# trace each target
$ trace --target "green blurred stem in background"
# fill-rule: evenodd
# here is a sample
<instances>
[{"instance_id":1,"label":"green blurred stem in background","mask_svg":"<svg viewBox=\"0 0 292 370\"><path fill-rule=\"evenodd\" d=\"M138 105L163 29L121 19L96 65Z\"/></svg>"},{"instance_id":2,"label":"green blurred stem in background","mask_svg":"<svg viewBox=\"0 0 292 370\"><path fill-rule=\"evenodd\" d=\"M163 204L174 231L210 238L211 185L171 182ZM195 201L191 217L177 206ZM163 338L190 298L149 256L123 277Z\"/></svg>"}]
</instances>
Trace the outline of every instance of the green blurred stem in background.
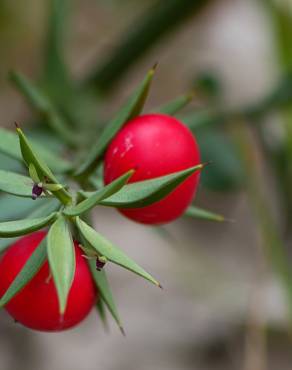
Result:
<instances>
[{"instance_id":1,"label":"green blurred stem in background","mask_svg":"<svg viewBox=\"0 0 292 370\"><path fill-rule=\"evenodd\" d=\"M67 66L64 59L64 50L66 32L67 18L71 3L69 0L49 0L49 10L48 29L46 35L46 40L44 50L44 63L42 81L42 85L45 86L47 91L55 94L59 92L60 94L64 92L64 89L68 88L71 84L69 73Z\"/></svg>"},{"instance_id":2,"label":"green blurred stem in background","mask_svg":"<svg viewBox=\"0 0 292 370\"><path fill-rule=\"evenodd\" d=\"M292 44L291 40L292 34L292 9L290 1L281 1L269 0L264 2L269 12L272 22L274 34L275 50L278 56L279 67L281 74L292 74ZM288 205L287 210L287 218L290 223L292 219L292 148L292 105L290 101L289 105L282 108L282 122L285 133L284 141L282 151L277 154L274 159L279 180L283 187L283 191L286 195L286 201Z\"/></svg>"},{"instance_id":3,"label":"green blurred stem in background","mask_svg":"<svg viewBox=\"0 0 292 370\"><path fill-rule=\"evenodd\" d=\"M259 167L256 162L256 153L248 127L241 121L231 123L230 128L232 136L238 149L242 165L245 172L245 182L247 194L254 214L256 225L261 235L263 247L268 258L283 287L286 294L288 309L289 331L292 334L292 271L285 245L281 237L270 210L269 203L264 194L265 181L260 175Z\"/></svg>"},{"instance_id":4,"label":"green blurred stem in background","mask_svg":"<svg viewBox=\"0 0 292 370\"><path fill-rule=\"evenodd\" d=\"M90 87L97 91L103 91L108 90L113 87L117 80L121 78L127 70L159 40L163 36L170 32L189 17L196 14L204 6L210 1L208 0L159 0L153 6L148 9L147 13L142 15L128 30L118 42L116 47L110 55L90 73L85 82L85 87Z\"/></svg>"}]
</instances>

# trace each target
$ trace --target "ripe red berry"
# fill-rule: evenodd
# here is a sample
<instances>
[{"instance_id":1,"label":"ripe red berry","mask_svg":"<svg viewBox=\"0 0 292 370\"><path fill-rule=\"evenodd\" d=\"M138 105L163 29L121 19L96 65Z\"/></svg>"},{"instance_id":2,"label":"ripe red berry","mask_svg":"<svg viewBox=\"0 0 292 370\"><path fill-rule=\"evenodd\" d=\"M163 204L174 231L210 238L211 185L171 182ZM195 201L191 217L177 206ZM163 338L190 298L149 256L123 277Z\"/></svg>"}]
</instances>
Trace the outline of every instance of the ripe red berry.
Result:
<instances>
[{"instance_id":1,"label":"ripe red berry","mask_svg":"<svg viewBox=\"0 0 292 370\"><path fill-rule=\"evenodd\" d=\"M60 331L75 326L87 316L96 301L97 293L88 268L86 261L82 256L82 252L75 241L76 271L72 286L69 294L67 308L63 318L59 313L59 305L55 286L50 273L48 262L46 261L39 271L34 277L5 307L8 313L18 322L32 329L43 331ZM46 232L40 231L29 235L22 238L14 244L5 252L0 261L0 296L2 296L12 282L27 260L45 236Z\"/></svg>"},{"instance_id":2,"label":"ripe red berry","mask_svg":"<svg viewBox=\"0 0 292 370\"><path fill-rule=\"evenodd\" d=\"M191 167L200 163L200 155L198 146L190 130L179 121L173 117L161 114L147 114L135 118L126 124L120 131L112 141L107 150L105 155L104 172L104 183L108 184L132 168L136 170L129 182L134 182L157 177L165 175ZM121 212L130 219L147 224L160 224L172 221L182 215L192 200L196 192L199 181L199 173L196 172L169 195L160 201L146 207L133 209L122 209Z\"/></svg>"}]
</instances>

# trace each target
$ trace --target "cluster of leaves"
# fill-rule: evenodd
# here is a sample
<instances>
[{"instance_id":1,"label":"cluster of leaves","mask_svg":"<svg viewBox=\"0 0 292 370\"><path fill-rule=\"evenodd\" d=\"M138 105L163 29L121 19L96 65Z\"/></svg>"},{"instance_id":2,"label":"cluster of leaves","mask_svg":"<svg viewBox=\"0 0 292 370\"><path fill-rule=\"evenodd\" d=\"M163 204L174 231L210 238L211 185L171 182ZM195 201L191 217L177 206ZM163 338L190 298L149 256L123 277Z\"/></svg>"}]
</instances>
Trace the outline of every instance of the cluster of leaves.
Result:
<instances>
[{"instance_id":1,"label":"cluster of leaves","mask_svg":"<svg viewBox=\"0 0 292 370\"><path fill-rule=\"evenodd\" d=\"M0 223L0 232L1 242L1 251L5 250L17 238L45 227L50 227L47 236L33 254L0 300L0 305L4 306L23 286L29 282L47 257L57 290L61 315L65 312L68 295L74 275L75 264L73 238L77 239L89 260L90 268L102 299L98 304L99 311L104 313L103 303L107 306L121 329L122 326L104 268L100 271L95 268L96 259L103 263L112 262L141 276L159 287L159 282L117 247L93 229L89 222L89 212L97 206L121 208L137 208L147 206L164 198L193 173L202 169L204 165L202 164L164 176L149 180L127 184L134 171L130 171L103 187L98 180L98 168L102 164L103 154L112 138L126 122L141 112L146 99L154 72L152 68L116 116L106 125L89 153L79 159L78 155L72 162L50 151L39 143L27 138L18 125L15 133L4 129L0 129L0 152L22 162L26 168L26 174L0 170L0 191L19 197L31 198L36 188L41 189L36 200L31 200L35 207L25 218ZM38 89L20 74L14 74L14 78L34 106L45 113L48 120L59 116ZM222 221L223 217L192 206L187 212L188 216L217 221ZM158 110L172 115L190 100L189 95L175 100ZM80 186L74 192L71 185L74 181ZM71 142L66 142L70 146Z\"/></svg>"}]
</instances>

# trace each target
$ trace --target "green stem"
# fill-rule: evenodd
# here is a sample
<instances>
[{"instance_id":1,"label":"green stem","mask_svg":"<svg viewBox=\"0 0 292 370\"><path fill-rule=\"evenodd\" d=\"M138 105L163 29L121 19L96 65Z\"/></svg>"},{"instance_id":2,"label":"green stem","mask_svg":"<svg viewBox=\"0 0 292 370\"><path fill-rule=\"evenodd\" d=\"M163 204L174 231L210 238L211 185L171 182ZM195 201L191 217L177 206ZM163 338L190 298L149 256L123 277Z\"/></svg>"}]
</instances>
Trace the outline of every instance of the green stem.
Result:
<instances>
[{"instance_id":1,"label":"green stem","mask_svg":"<svg viewBox=\"0 0 292 370\"><path fill-rule=\"evenodd\" d=\"M43 83L56 88L62 83L69 84L68 70L64 60L63 50L64 48L64 38L67 14L70 7L70 1L66 0L49 0L49 7L50 12L48 22L48 29L44 53L45 55L44 60L45 64L43 74Z\"/></svg>"},{"instance_id":2,"label":"green stem","mask_svg":"<svg viewBox=\"0 0 292 370\"><path fill-rule=\"evenodd\" d=\"M289 73L292 68L292 49L291 44L292 22L292 16L291 3L288 1L274 1L268 0L265 4L269 11L274 34L274 38L275 50L278 58L279 70L283 73ZM278 174L281 180L282 187L282 191L285 195L288 206L287 216L288 222L291 221L292 199L292 172L291 168L292 156L292 114L291 101L287 107L282 108L282 123L285 133L285 137L282 149L284 160L280 160L278 164L276 163Z\"/></svg>"},{"instance_id":3,"label":"green stem","mask_svg":"<svg viewBox=\"0 0 292 370\"><path fill-rule=\"evenodd\" d=\"M60 200L60 202L66 206L72 204L72 198L71 196L66 190L62 189L61 190L54 192L53 191L54 196Z\"/></svg>"},{"instance_id":4,"label":"green stem","mask_svg":"<svg viewBox=\"0 0 292 370\"><path fill-rule=\"evenodd\" d=\"M285 290L287 299L289 319L289 329L292 330L292 271L286 251L286 247L282 240L278 229L274 221L269 208L268 203L263 194L264 181L260 177L258 169L255 162L256 155L254 147L251 143L252 141L249 135L248 128L242 124L233 124L231 131L234 140L238 148L242 164L246 174L246 187L248 196L255 216L256 222L262 235L263 245L266 249L267 255Z\"/></svg>"},{"instance_id":5,"label":"green stem","mask_svg":"<svg viewBox=\"0 0 292 370\"><path fill-rule=\"evenodd\" d=\"M199 12L209 1L205 0L158 0L149 10L138 19L135 22L123 35L121 39L117 41L117 46L109 57L105 59L103 63L96 68L85 81L85 85L91 87L97 91L104 91L110 89L116 82L135 61L148 51L148 49L152 46L163 36L172 30L189 17Z\"/></svg>"}]
</instances>

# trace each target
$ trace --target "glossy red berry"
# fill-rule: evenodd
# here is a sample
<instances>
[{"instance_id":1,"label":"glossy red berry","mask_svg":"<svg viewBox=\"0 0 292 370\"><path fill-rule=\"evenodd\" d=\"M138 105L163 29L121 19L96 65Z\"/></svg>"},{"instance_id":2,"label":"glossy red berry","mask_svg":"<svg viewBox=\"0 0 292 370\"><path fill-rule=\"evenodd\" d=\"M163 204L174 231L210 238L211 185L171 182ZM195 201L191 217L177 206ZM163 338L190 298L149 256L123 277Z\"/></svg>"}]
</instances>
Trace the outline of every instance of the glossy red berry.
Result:
<instances>
[{"instance_id":1,"label":"glossy red berry","mask_svg":"<svg viewBox=\"0 0 292 370\"><path fill-rule=\"evenodd\" d=\"M32 329L43 331L60 331L75 326L87 316L96 301L97 295L86 260L82 256L82 252L75 241L76 271L72 286L69 294L67 308L63 318L59 313L59 308L56 290L53 280L50 274L48 262L46 261L39 271L34 277L5 307L8 313L18 322ZM46 232L40 231L29 235L22 238L14 244L5 252L0 261L0 296L2 296L12 282L27 260L45 236Z\"/></svg>"},{"instance_id":2,"label":"glossy red berry","mask_svg":"<svg viewBox=\"0 0 292 370\"><path fill-rule=\"evenodd\" d=\"M157 177L185 169L200 163L200 155L198 146L195 139L190 130L179 121L173 117L161 114L147 114L135 118L126 124L120 131L112 141L107 150L105 155L104 170L104 183L108 184L132 168L136 170L129 182L134 182ZM169 195L160 201L146 207L133 209L126 209L120 210L124 215L133 220L147 224L160 224L169 222L181 216L191 202L196 192L199 181L199 173L196 172Z\"/></svg>"}]
</instances>

